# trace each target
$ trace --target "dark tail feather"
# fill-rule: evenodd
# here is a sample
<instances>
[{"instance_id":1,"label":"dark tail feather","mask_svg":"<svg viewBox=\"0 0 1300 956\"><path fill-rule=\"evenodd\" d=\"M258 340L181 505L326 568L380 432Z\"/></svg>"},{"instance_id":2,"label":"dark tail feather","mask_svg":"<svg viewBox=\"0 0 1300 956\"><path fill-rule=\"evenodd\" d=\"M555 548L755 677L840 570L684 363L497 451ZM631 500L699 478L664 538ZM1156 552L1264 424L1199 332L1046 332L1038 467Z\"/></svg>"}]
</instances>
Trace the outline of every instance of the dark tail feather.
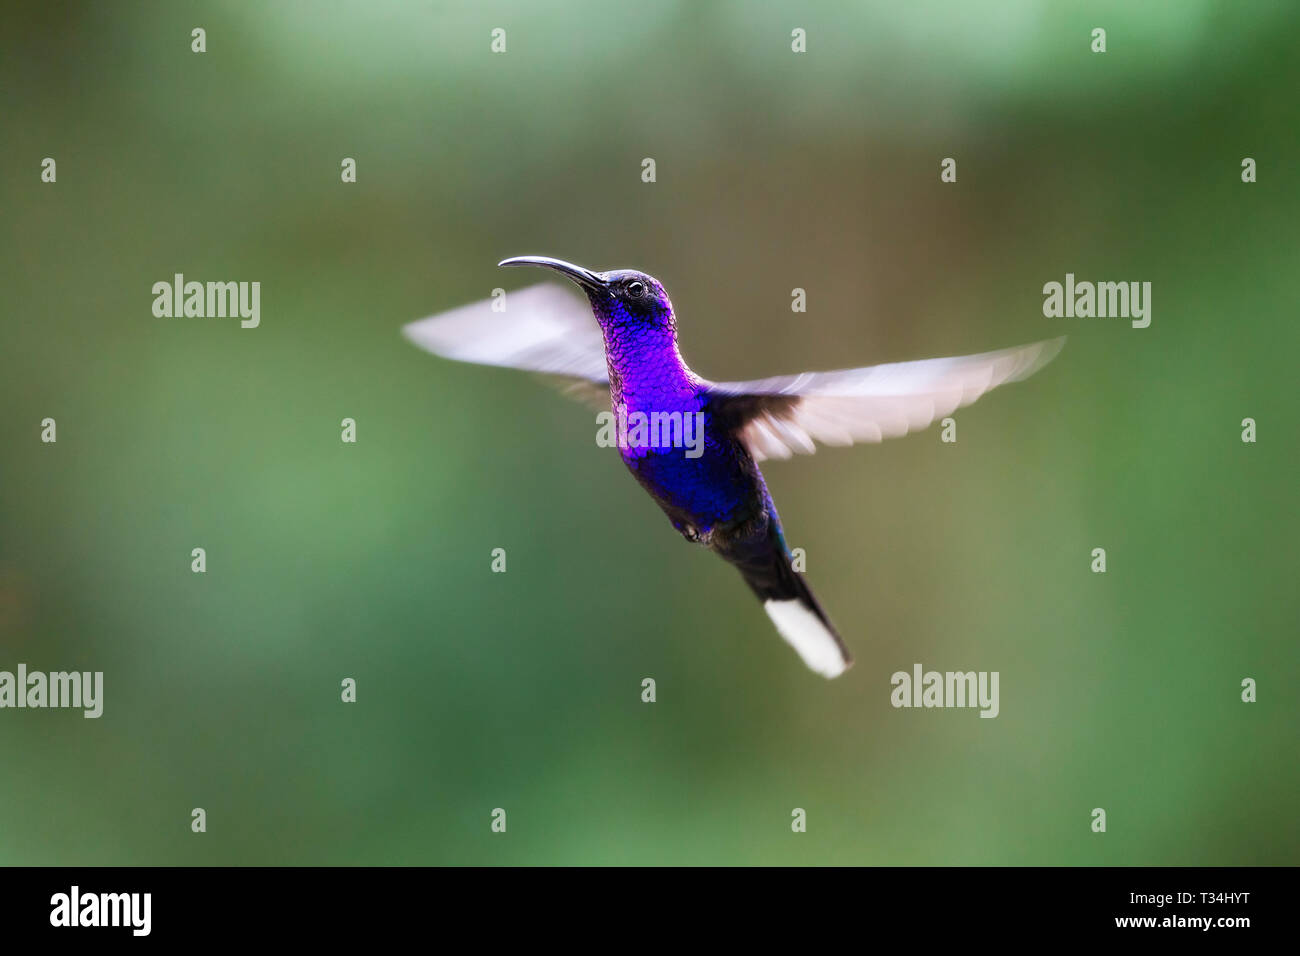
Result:
<instances>
[{"instance_id":1,"label":"dark tail feather","mask_svg":"<svg viewBox=\"0 0 1300 956\"><path fill-rule=\"evenodd\" d=\"M763 603L766 611L780 634L797 652L809 668L828 678L837 677L852 664L852 656L802 576L793 569L790 557L776 534L756 541L737 543L724 556L737 566L746 582Z\"/></svg>"}]
</instances>

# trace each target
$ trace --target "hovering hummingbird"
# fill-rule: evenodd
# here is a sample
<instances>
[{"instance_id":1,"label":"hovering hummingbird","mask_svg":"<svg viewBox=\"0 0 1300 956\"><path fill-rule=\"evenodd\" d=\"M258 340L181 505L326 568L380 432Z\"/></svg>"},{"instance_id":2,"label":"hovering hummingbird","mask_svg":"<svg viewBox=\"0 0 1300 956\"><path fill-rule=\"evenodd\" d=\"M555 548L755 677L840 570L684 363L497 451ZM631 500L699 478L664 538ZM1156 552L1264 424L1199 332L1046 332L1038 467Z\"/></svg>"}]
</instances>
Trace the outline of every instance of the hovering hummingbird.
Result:
<instances>
[{"instance_id":1,"label":"hovering hummingbird","mask_svg":"<svg viewBox=\"0 0 1300 956\"><path fill-rule=\"evenodd\" d=\"M588 304L553 285L541 284L508 294L504 311L489 299L409 324L402 331L418 346L451 360L531 370L557 378L569 391L621 414L701 416L703 452L688 456L681 447L648 446L646 442L620 442L620 457L686 540L704 546L735 566L761 602L779 633L813 671L833 679L853 663L849 651L800 573L795 571L778 514L757 462L815 451L816 441L835 446L877 441L922 429L999 385L1027 378L1057 355L1065 337L979 354L738 382L711 382L696 375L685 363L678 349L676 314L660 281L637 270L598 272L550 257L522 256L503 260L499 266L537 266L552 269L576 283L587 294Z\"/></svg>"}]
</instances>

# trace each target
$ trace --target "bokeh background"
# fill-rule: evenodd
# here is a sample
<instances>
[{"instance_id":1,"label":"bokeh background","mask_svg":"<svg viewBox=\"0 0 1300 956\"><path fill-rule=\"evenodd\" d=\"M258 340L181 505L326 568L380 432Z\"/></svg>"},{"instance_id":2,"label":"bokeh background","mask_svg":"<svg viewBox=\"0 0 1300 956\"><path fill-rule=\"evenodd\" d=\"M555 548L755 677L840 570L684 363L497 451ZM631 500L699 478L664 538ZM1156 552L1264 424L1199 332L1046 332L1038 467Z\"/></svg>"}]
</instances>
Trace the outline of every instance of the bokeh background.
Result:
<instances>
[{"instance_id":1,"label":"bokeh background","mask_svg":"<svg viewBox=\"0 0 1300 956\"><path fill-rule=\"evenodd\" d=\"M104 717L65 711L0 711L0 862L8 864L1279 864L1300 862L1296 457L1298 8L1287 2L636 3L10 3L3 6L0 353L0 669L103 670ZM1069 346L1047 370L958 414L958 444L942 445L937 431L765 466L792 545L807 549L810 580L857 655L857 667L831 684L805 671L732 570L681 540L594 434L592 414L523 374L447 363L413 349L398 333L403 322L542 277L493 267L502 256L533 253L657 274L675 297L686 358L705 376L727 379L972 352L1068 333ZM1001 714L891 709L889 675L913 665L1001 672ZM262 323L153 317L151 285L178 271L193 279L262 282ZM1043 283L1079 279L1152 281L1153 325L1042 316ZM958 183L940 183L941 158L957 158ZM1107 548L1108 573L1089 573L1092 548ZM341 158L357 159L358 183L340 183ZM791 288L807 289L808 313L790 313ZM341 418L357 419L358 444L340 442ZM1242 678L1259 680L1259 702L1240 702ZM358 703L339 702L342 678L358 680ZM1108 29L1108 53L1089 51L1094 26ZM58 444L39 442L44 417L58 420ZM488 52L492 28L507 29L507 53ZM191 808L207 810L208 833L190 833ZM1090 832L1091 808L1107 809L1108 833ZM39 182L43 157L57 159L57 184ZM1240 182L1244 156L1258 160L1258 183ZM1241 443L1242 418L1258 420L1258 443ZM507 809L508 833L489 832L494 807ZM791 833L792 808L808 811L808 833ZM507 549L508 573L489 572L495 547ZM206 29L208 53L190 52L193 27ZM807 30L808 53L790 52L793 28ZM190 549L202 546L209 571L192 574ZM642 158L656 159L658 182L641 182ZM657 680L658 702L640 702L645 676Z\"/></svg>"}]
</instances>

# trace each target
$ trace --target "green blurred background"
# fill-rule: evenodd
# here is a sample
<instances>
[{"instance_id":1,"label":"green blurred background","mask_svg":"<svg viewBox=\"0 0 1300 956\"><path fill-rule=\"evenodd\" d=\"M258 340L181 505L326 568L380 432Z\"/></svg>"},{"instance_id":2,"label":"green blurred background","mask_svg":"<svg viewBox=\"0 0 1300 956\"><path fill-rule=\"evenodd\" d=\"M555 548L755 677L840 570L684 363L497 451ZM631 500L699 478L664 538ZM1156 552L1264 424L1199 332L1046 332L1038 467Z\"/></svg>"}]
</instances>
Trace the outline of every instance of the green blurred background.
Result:
<instances>
[{"instance_id":1,"label":"green blurred background","mask_svg":"<svg viewBox=\"0 0 1300 956\"><path fill-rule=\"evenodd\" d=\"M1296 485L1297 28L1294 3L692 3L368 3L14 3L3 11L0 374L0 668L104 670L104 717L49 710L0 711L0 862L11 864L1028 864L1300 863ZM683 354L705 376L727 379L972 352L1068 333L1069 346L1047 370L958 414L958 444L941 444L939 431L765 466L792 545L807 549L809 578L857 655L857 667L830 684L803 669L731 568L682 541L595 435L591 413L520 373L440 362L401 339L403 322L542 277L496 270L498 258L550 254L600 268L639 267L664 279L680 312ZM889 674L913 665L1001 672L1001 715L891 708ZM190 279L262 282L260 329L228 319L155 319L151 285L181 271ZM1079 279L1152 281L1153 322L1043 318L1043 283ZM1107 548L1109 572L1089 573L1092 548ZM492 28L507 29L507 54L488 53ZM191 548L207 548L208 573L190 573ZM341 678L358 680L358 703L339 702ZM1240 702L1242 678L1259 680L1259 703ZM340 183L341 158L357 159L358 183ZM341 418L357 419L358 444L340 442ZM793 287L808 289L808 313L790 313ZM1089 51L1094 26L1108 29L1108 53ZM44 417L58 420L58 444L39 442ZM1258 420L1258 444L1240 442L1242 418ZM208 811L208 833L190 833L192 807ZM1244 156L1258 160L1258 184L1240 182ZM39 182L43 157L57 159L57 184ZM1091 833L1091 808L1107 809L1108 833ZM940 183L939 160L952 156L959 182ZM494 807L508 810L508 833L489 832ZM489 572L495 547L508 550L507 574ZM808 833L791 833L792 808L808 811ZM641 183L642 158L656 158L658 182ZM790 52L793 28L807 30L808 53ZM207 53L190 52L193 27L207 30ZM645 676L657 680L658 702L640 702Z\"/></svg>"}]
</instances>

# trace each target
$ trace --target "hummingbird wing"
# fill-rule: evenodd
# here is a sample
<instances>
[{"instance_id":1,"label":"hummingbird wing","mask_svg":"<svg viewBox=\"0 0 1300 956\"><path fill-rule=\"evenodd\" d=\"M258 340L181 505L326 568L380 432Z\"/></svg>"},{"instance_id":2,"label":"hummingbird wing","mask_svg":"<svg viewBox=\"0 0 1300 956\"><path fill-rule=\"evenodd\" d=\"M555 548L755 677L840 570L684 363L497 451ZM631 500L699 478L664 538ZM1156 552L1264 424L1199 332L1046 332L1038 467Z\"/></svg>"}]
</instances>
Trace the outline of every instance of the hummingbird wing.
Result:
<instances>
[{"instance_id":1,"label":"hummingbird wing","mask_svg":"<svg viewBox=\"0 0 1300 956\"><path fill-rule=\"evenodd\" d=\"M588 303L556 285L543 283L505 294L502 298L486 299L407 324L402 331L409 340L425 350L455 361L521 369L558 377L562 386L584 400L603 396L603 407L608 407L608 374L603 337Z\"/></svg>"},{"instance_id":2,"label":"hummingbird wing","mask_svg":"<svg viewBox=\"0 0 1300 956\"><path fill-rule=\"evenodd\" d=\"M709 384L709 410L740 435L756 461L814 452L817 444L848 445L858 442L877 442L924 428L998 386L1027 378L1054 358L1064 345L1065 336L1016 347L972 355L888 364L848 370L800 374L743 382Z\"/></svg>"}]
</instances>

